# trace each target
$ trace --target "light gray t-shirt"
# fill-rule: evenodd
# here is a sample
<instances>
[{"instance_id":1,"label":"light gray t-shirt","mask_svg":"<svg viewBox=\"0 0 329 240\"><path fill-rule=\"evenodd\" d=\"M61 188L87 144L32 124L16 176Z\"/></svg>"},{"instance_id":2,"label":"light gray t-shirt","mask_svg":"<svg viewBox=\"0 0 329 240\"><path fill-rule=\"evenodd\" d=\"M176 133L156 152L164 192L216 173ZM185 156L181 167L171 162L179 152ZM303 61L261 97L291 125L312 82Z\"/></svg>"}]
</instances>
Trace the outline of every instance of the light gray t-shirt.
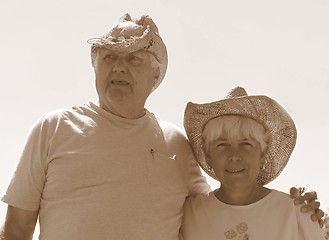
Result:
<instances>
[{"instance_id":1,"label":"light gray t-shirt","mask_svg":"<svg viewBox=\"0 0 329 240\"><path fill-rule=\"evenodd\" d=\"M185 135L173 125L161 121L148 111L141 119L132 120L121 118L105 111L92 103L54 112L41 117L32 129L18 166L6 193L2 200L8 204L21 209L39 211L40 239L52 240L93 239L152 239L163 240L177 239L181 221L183 204L186 197L192 194L209 192L209 187L201 174Z\"/></svg>"}]
</instances>

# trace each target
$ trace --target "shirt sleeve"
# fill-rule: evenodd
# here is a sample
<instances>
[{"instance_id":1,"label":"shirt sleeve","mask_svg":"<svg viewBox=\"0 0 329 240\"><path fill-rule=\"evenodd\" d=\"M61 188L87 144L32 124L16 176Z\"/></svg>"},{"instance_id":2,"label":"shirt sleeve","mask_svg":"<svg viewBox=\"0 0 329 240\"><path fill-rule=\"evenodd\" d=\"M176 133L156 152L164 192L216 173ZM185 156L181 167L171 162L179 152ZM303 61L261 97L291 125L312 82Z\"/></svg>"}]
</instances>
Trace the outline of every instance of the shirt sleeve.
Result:
<instances>
[{"instance_id":1,"label":"shirt sleeve","mask_svg":"<svg viewBox=\"0 0 329 240\"><path fill-rule=\"evenodd\" d=\"M183 130L176 126L170 123L164 121L158 120L164 134L167 144L175 152L179 153L179 157L183 157L183 161L180 161L181 166L181 173L185 180L187 186L188 196L199 194L208 194L211 190L211 189L197 162L195 159L192 149Z\"/></svg>"},{"instance_id":2,"label":"shirt sleeve","mask_svg":"<svg viewBox=\"0 0 329 240\"><path fill-rule=\"evenodd\" d=\"M187 155L187 166L189 177L188 176L189 184L189 195L204 194L208 194L211 190L211 189L206 179L203 175L201 170L198 164L195 159L194 155L190 147L189 148L189 152Z\"/></svg>"},{"instance_id":3,"label":"shirt sleeve","mask_svg":"<svg viewBox=\"0 0 329 240\"><path fill-rule=\"evenodd\" d=\"M313 222L310 217L312 215L309 213L302 213L300 210L301 206L299 205L300 206L295 206L296 215L298 224L299 240L325 240L324 234L323 233L318 223L319 222Z\"/></svg>"},{"instance_id":4,"label":"shirt sleeve","mask_svg":"<svg viewBox=\"0 0 329 240\"><path fill-rule=\"evenodd\" d=\"M46 177L46 166L48 138L47 133L44 128L44 118L42 117L35 123L30 132L18 164L11 181L4 196L3 195L2 201L12 206L27 210L35 211L39 210L39 206Z\"/></svg>"},{"instance_id":5,"label":"shirt sleeve","mask_svg":"<svg viewBox=\"0 0 329 240\"><path fill-rule=\"evenodd\" d=\"M189 142L185 134L179 130L177 132L178 136L177 137L179 143L178 146L180 146L184 159L182 168L183 174L184 175L187 182L188 188L188 196L200 194L205 195L206 195L212 190L207 182L206 178L202 173L201 169L198 164L196 160Z\"/></svg>"}]
</instances>

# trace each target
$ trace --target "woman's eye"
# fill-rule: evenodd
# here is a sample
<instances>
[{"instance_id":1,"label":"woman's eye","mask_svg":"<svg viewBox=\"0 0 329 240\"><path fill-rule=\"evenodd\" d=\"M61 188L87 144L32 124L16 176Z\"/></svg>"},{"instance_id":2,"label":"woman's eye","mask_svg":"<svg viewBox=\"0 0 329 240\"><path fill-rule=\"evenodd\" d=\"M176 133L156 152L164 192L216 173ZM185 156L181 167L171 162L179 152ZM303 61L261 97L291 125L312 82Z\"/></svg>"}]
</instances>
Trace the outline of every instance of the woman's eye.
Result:
<instances>
[{"instance_id":1,"label":"woman's eye","mask_svg":"<svg viewBox=\"0 0 329 240\"><path fill-rule=\"evenodd\" d=\"M240 145L248 147L252 147L253 146L252 143L248 142L244 142Z\"/></svg>"},{"instance_id":2,"label":"woman's eye","mask_svg":"<svg viewBox=\"0 0 329 240\"><path fill-rule=\"evenodd\" d=\"M227 143L219 143L215 146L218 148L223 148L229 146L229 144Z\"/></svg>"}]
</instances>

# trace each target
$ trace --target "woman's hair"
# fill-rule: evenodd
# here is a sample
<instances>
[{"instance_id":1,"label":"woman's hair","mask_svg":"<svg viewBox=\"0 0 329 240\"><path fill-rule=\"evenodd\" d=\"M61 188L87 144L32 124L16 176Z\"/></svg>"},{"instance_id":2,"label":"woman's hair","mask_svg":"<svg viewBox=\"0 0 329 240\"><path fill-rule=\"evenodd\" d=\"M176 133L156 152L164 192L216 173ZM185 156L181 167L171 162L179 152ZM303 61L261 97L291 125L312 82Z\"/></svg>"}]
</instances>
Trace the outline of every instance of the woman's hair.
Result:
<instances>
[{"instance_id":1,"label":"woman's hair","mask_svg":"<svg viewBox=\"0 0 329 240\"><path fill-rule=\"evenodd\" d=\"M271 141L271 136L269 132L262 124L251 118L239 115L224 115L210 120L205 126L202 133L203 141L203 147L206 154L209 149L210 143L219 138L224 134L228 134L228 138L236 137L251 138L255 140L260 143L262 153L266 154L266 152Z\"/></svg>"}]
</instances>

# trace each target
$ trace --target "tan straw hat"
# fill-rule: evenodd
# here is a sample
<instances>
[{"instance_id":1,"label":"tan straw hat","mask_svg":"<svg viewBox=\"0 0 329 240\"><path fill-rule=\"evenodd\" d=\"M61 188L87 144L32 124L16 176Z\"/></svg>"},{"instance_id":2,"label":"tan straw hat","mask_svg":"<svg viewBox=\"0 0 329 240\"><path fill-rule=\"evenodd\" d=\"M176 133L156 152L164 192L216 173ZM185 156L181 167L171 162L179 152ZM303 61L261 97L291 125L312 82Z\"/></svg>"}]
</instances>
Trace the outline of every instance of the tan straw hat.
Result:
<instances>
[{"instance_id":1,"label":"tan straw hat","mask_svg":"<svg viewBox=\"0 0 329 240\"><path fill-rule=\"evenodd\" d=\"M167 50L165 45L162 39L159 34L158 28L150 17L146 15L141 16L139 19L132 19L130 15L127 13L121 17L117 25L114 26L108 33L97 38L88 39L88 43L92 44L91 47L91 57L93 62L96 55L97 49L103 47L119 51L130 52L134 52L143 49L153 54L157 60L160 64L160 72L159 77L152 90L154 91L161 83L165 75L167 69L168 61Z\"/></svg>"},{"instance_id":2,"label":"tan straw hat","mask_svg":"<svg viewBox=\"0 0 329 240\"><path fill-rule=\"evenodd\" d=\"M274 100L266 96L248 96L243 87L235 87L224 99L210 103L198 104L189 102L186 107L184 118L184 126L195 156L199 164L205 172L215 179L218 180L212 168L207 164L203 147L202 133L205 125L208 121L214 118L225 115L240 115L254 119L260 123L270 132L272 140L269 147L268 152L265 158L265 165L258 177L258 181L261 185L265 185L275 179L281 172L286 165L296 144L297 133L295 125L293 120L287 112Z\"/></svg>"}]
</instances>

